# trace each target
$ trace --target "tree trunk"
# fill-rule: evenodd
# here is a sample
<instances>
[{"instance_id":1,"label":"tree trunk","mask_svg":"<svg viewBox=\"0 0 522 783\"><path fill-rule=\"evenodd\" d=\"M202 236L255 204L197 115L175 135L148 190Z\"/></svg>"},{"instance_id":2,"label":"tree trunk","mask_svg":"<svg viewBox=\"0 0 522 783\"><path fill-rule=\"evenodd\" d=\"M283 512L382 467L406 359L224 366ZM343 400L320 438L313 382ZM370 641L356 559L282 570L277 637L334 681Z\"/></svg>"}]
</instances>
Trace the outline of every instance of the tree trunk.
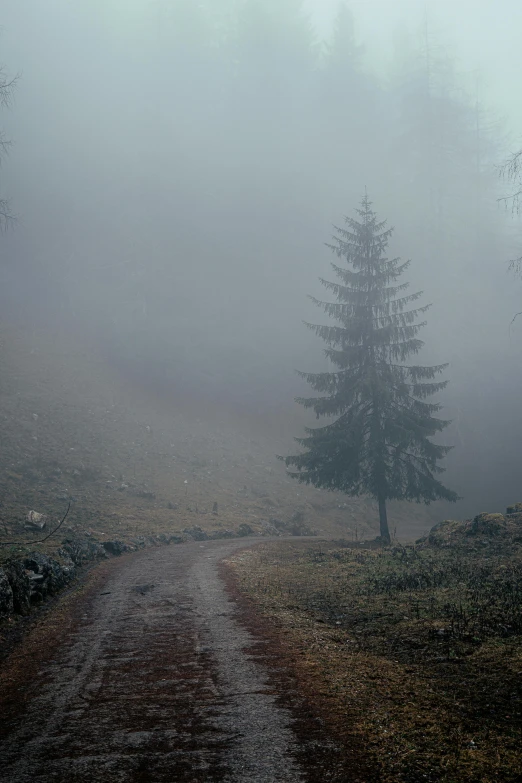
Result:
<instances>
[{"instance_id":1,"label":"tree trunk","mask_svg":"<svg viewBox=\"0 0 522 783\"><path fill-rule=\"evenodd\" d=\"M378 500L379 504L380 532L380 537L382 541L386 543L390 543L391 539L389 531L387 516L386 502L386 498L383 496L379 496Z\"/></svg>"}]
</instances>

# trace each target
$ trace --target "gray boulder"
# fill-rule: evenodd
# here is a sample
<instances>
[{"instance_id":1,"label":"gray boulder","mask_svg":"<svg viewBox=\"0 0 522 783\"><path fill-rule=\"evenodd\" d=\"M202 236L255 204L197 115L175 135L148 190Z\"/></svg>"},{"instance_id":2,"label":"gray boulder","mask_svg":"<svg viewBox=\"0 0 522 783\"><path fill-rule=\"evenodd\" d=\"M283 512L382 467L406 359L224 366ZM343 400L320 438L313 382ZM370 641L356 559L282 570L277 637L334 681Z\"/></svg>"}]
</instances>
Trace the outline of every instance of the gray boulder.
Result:
<instances>
[{"instance_id":1,"label":"gray boulder","mask_svg":"<svg viewBox=\"0 0 522 783\"><path fill-rule=\"evenodd\" d=\"M240 537L244 537L253 536L254 534L254 530L247 523L243 523L238 527L237 534Z\"/></svg>"},{"instance_id":2,"label":"gray boulder","mask_svg":"<svg viewBox=\"0 0 522 783\"><path fill-rule=\"evenodd\" d=\"M33 510L28 512L26 519L25 528L29 530L37 531L41 532L45 529L47 522L47 515L39 513Z\"/></svg>"},{"instance_id":3,"label":"gray boulder","mask_svg":"<svg viewBox=\"0 0 522 783\"><path fill-rule=\"evenodd\" d=\"M67 566L63 566L55 560L41 553L34 552L24 559L24 566L26 570L30 572L29 577L31 583L32 593L31 600L43 600L49 595L54 595L63 589L70 582L72 574Z\"/></svg>"},{"instance_id":4,"label":"gray boulder","mask_svg":"<svg viewBox=\"0 0 522 783\"><path fill-rule=\"evenodd\" d=\"M80 566L87 562L93 561L107 557L106 551L102 545L95 542L82 539L67 539L63 541L63 546L60 551L60 555L71 560L75 566Z\"/></svg>"},{"instance_id":5,"label":"gray boulder","mask_svg":"<svg viewBox=\"0 0 522 783\"><path fill-rule=\"evenodd\" d=\"M193 526L192 528L188 528L183 531L186 536L190 539L197 541L204 541L209 539L209 535L198 526Z\"/></svg>"},{"instance_id":6,"label":"gray boulder","mask_svg":"<svg viewBox=\"0 0 522 783\"><path fill-rule=\"evenodd\" d=\"M120 556L126 552L129 551L129 547L125 543L118 540L111 541L105 541L101 544L106 552L114 556Z\"/></svg>"}]
</instances>

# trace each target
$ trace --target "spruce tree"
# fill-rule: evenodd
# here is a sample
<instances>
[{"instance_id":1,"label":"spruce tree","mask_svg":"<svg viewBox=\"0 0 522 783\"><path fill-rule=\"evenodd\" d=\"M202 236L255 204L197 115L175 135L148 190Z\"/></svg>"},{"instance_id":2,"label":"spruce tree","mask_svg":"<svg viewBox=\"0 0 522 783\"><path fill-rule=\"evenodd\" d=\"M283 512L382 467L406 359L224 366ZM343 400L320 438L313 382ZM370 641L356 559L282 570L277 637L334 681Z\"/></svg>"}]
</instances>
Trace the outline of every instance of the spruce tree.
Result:
<instances>
[{"instance_id":1,"label":"spruce tree","mask_svg":"<svg viewBox=\"0 0 522 783\"><path fill-rule=\"evenodd\" d=\"M346 218L346 228L335 227L337 234L328 246L347 266L331 265L340 282L320 281L338 300L332 303L311 298L337 324L327 325L306 324L329 345L324 353L338 369L331 372L300 374L321 396L296 399L305 408L314 410L317 417L329 417L325 426L306 429L306 437L295 439L305 449L300 454L283 458L286 464L295 468L290 474L301 482L355 496L366 494L378 500L381 540L390 542L386 505L387 500L398 499L429 503L437 499L456 501L459 497L436 478L444 469L438 464L450 448L435 443L430 439L450 423L435 417L441 406L425 400L446 386L447 382L434 380L448 365L424 366L407 364L408 357L418 353L424 343L416 337L424 324L418 320L431 306L414 307L423 293L406 294L409 284L396 282L411 263L384 256L393 229L386 228L386 221L379 221L366 195L357 211L358 219Z\"/></svg>"}]
</instances>

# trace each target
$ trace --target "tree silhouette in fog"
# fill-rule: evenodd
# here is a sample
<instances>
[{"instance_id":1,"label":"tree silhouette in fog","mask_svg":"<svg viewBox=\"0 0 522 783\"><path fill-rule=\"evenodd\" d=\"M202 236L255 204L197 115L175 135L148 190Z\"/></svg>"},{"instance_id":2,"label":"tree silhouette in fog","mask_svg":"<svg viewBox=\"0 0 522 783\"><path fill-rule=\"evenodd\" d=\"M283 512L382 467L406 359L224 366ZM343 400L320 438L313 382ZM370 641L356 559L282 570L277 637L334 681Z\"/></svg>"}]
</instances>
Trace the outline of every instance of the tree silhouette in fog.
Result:
<instances>
[{"instance_id":1,"label":"tree silhouette in fog","mask_svg":"<svg viewBox=\"0 0 522 783\"><path fill-rule=\"evenodd\" d=\"M426 366L404 364L409 357L418 353L424 344L416 336L425 323L418 320L431 306L414 307L422 292L406 294L409 284L397 282L410 263L386 258L384 254L393 230L386 228L386 222L378 220L366 195L357 211L358 219L346 218L347 228L336 228L337 235L330 247L347 265L331 265L340 282L320 281L337 298L336 302L313 300L337 325L306 324L327 343L326 356L339 369L331 372L300 374L322 396L298 399L299 404L330 420L324 427L306 429L306 437L295 439L305 450L300 454L284 458L286 465L297 469L289 474L301 482L354 496L365 494L373 497L379 502L380 534L382 541L390 542L386 503L390 498L428 503L438 499L456 501L459 497L436 478L444 470L438 464L450 448L433 442L432 438L450 423L435 417L441 406L425 400L446 387L447 382L434 380L448 365Z\"/></svg>"},{"instance_id":2,"label":"tree silhouette in fog","mask_svg":"<svg viewBox=\"0 0 522 783\"><path fill-rule=\"evenodd\" d=\"M11 104L13 91L18 77L9 77L4 69L0 67L0 106L7 107ZM0 198L0 230L6 229L13 219L9 202L6 198ZM8 152L10 142L5 138L4 134L0 131L0 157Z\"/></svg>"}]
</instances>

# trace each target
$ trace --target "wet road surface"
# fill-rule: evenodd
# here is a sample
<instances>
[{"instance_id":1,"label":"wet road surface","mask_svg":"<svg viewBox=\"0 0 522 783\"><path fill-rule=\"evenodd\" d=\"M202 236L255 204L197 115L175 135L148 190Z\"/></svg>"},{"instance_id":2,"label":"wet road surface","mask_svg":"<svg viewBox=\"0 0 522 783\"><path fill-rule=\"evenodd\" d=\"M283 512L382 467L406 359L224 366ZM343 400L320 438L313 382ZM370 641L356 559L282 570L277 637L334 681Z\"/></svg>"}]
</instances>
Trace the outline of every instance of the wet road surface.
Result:
<instances>
[{"instance_id":1,"label":"wet road surface","mask_svg":"<svg viewBox=\"0 0 522 783\"><path fill-rule=\"evenodd\" d=\"M0 756L0 780L12 783L150 782L191 783L222 781L233 783L292 783L310 779L299 763L299 741L293 730L293 717L270 687L268 672L249 651L254 640L238 621L236 608L217 572L220 559L245 546L245 541L220 541L147 550L126 558L111 571L98 592L78 602L75 628L40 667L32 683L32 695L21 712L4 725Z\"/></svg>"}]
</instances>

